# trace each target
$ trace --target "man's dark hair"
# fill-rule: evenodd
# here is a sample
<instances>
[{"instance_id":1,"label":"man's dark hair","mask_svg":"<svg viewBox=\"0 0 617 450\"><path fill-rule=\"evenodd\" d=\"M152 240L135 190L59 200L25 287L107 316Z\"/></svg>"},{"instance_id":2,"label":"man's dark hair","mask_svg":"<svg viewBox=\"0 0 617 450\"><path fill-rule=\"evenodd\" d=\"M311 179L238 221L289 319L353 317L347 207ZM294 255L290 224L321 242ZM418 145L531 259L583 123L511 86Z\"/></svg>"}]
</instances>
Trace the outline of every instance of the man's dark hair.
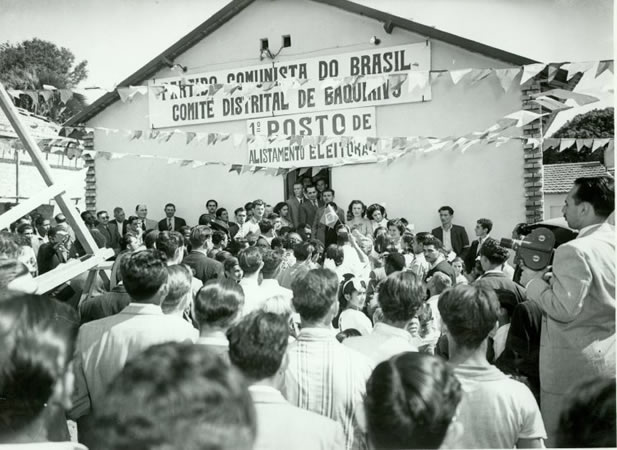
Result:
<instances>
[{"instance_id":1,"label":"man's dark hair","mask_svg":"<svg viewBox=\"0 0 617 450\"><path fill-rule=\"evenodd\" d=\"M174 231L163 231L158 234L156 241L156 247L159 251L165 255L167 259L172 259L175 255L176 251L184 246L184 239L181 233Z\"/></svg>"},{"instance_id":2,"label":"man's dark hair","mask_svg":"<svg viewBox=\"0 0 617 450\"><path fill-rule=\"evenodd\" d=\"M165 209L169 207L173 207L175 211L176 207L175 204L171 203L167 203L164 208Z\"/></svg>"},{"instance_id":3,"label":"man's dark hair","mask_svg":"<svg viewBox=\"0 0 617 450\"><path fill-rule=\"evenodd\" d=\"M101 210L96 213L97 218L99 218L104 214L108 214L106 210ZM37 219L38 221L38 218Z\"/></svg>"},{"instance_id":4,"label":"man's dark hair","mask_svg":"<svg viewBox=\"0 0 617 450\"><path fill-rule=\"evenodd\" d=\"M41 215L42 216L38 216L34 221L34 224L37 226L41 226L46 220L50 220L45 217Z\"/></svg>"},{"instance_id":5,"label":"man's dark hair","mask_svg":"<svg viewBox=\"0 0 617 450\"><path fill-rule=\"evenodd\" d=\"M434 236L429 232L420 232L415 235L415 239L417 243L424 245L425 241L429 238L431 238Z\"/></svg>"},{"instance_id":6,"label":"man's dark hair","mask_svg":"<svg viewBox=\"0 0 617 450\"><path fill-rule=\"evenodd\" d=\"M227 279L214 279L208 281L199 291L196 296L194 303L195 313L196 319L200 326L206 326L220 328L227 328L235 319L241 311L244 304L244 293L241 287L235 281Z\"/></svg>"},{"instance_id":7,"label":"man's dark hair","mask_svg":"<svg viewBox=\"0 0 617 450\"><path fill-rule=\"evenodd\" d=\"M249 247L239 252L238 257L239 263L241 267L245 274L252 274L256 272L260 267L263 261L262 253L260 249L256 247Z\"/></svg>"},{"instance_id":8,"label":"man's dark hair","mask_svg":"<svg viewBox=\"0 0 617 450\"><path fill-rule=\"evenodd\" d=\"M186 343L166 343L150 347L130 360L111 384L97 409L94 419L94 439L88 446L94 449L118 450L123 449L187 449L248 450L252 448L256 433L256 419L253 405L246 383L240 373L221 358L203 346Z\"/></svg>"},{"instance_id":9,"label":"man's dark hair","mask_svg":"<svg viewBox=\"0 0 617 450\"><path fill-rule=\"evenodd\" d=\"M293 305L297 313L299 313L303 322L315 322L324 318L328 313L333 304L337 302L338 278L336 274L328 269L319 268L311 270L305 274L301 275L294 279L291 286L293 293Z\"/></svg>"},{"instance_id":10,"label":"man's dark hair","mask_svg":"<svg viewBox=\"0 0 617 450\"><path fill-rule=\"evenodd\" d=\"M87 210L82 212L81 212L80 216L83 221L85 222L87 216L93 217L93 213L91 211Z\"/></svg>"},{"instance_id":11,"label":"man's dark hair","mask_svg":"<svg viewBox=\"0 0 617 450\"><path fill-rule=\"evenodd\" d=\"M391 273L380 285L379 290L378 301L386 320L390 322L401 322L411 320L416 314L422 305L426 295L426 288L423 282L417 278L415 274L409 271Z\"/></svg>"},{"instance_id":12,"label":"man's dark hair","mask_svg":"<svg viewBox=\"0 0 617 450\"><path fill-rule=\"evenodd\" d=\"M377 366L368 381L365 405L369 438L375 448L386 449L438 449L443 442L462 396L461 385L446 361L438 357L416 352L406 352L397 355Z\"/></svg>"},{"instance_id":13,"label":"man's dark hair","mask_svg":"<svg viewBox=\"0 0 617 450\"><path fill-rule=\"evenodd\" d=\"M143 239L144 245L147 249L154 249L155 247L156 241L160 232L159 230L154 230L154 229L146 232Z\"/></svg>"},{"instance_id":14,"label":"man's dark hair","mask_svg":"<svg viewBox=\"0 0 617 450\"><path fill-rule=\"evenodd\" d=\"M328 187L322 191L322 196L323 194L323 193L327 192L331 192L333 197L335 197L335 193L334 189Z\"/></svg>"},{"instance_id":15,"label":"man's dark hair","mask_svg":"<svg viewBox=\"0 0 617 450\"><path fill-rule=\"evenodd\" d=\"M243 318L226 332L229 343L229 356L232 363L249 379L253 381L259 381L274 376L280 368L286 351L289 337L288 323L283 316L273 313L258 310L251 313Z\"/></svg>"},{"instance_id":16,"label":"man's dark hair","mask_svg":"<svg viewBox=\"0 0 617 450\"><path fill-rule=\"evenodd\" d=\"M254 207L258 205L260 206L264 206L265 207L266 205L264 201L260 199L257 199L252 202L253 206Z\"/></svg>"},{"instance_id":17,"label":"man's dark hair","mask_svg":"<svg viewBox=\"0 0 617 450\"><path fill-rule=\"evenodd\" d=\"M0 385L0 440L4 441L3 437L20 433L40 416L53 394L59 379L65 375L69 363L73 356L79 321L74 309L65 304L49 298L36 295L4 291L0 295Z\"/></svg>"},{"instance_id":18,"label":"man's dark hair","mask_svg":"<svg viewBox=\"0 0 617 450\"><path fill-rule=\"evenodd\" d=\"M264 218L258 223L260 230L261 234L265 234L271 231L273 227L273 223L270 219Z\"/></svg>"},{"instance_id":19,"label":"man's dark hair","mask_svg":"<svg viewBox=\"0 0 617 450\"><path fill-rule=\"evenodd\" d=\"M572 388L566 398L560 415L558 429L556 435L556 448L585 448L596 447L615 448L617 432L616 428L616 377L595 377L583 381Z\"/></svg>"},{"instance_id":20,"label":"man's dark hair","mask_svg":"<svg viewBox=\"0 0 617 450\"><path fill-rule=\"evenodd\" d=\"M426 246L434 246L436 250L442 250L443 248L443 244L441 240L440 240L436 237L432 235L429 235L423 238L423 244L426 248Z\"/></svg>"},{"instance_id":21,"label":"man's dark hair","mask_svg":"<svg viewBox=\"0 0 617 450\"><path fill-rule=\"evenodd\" d=\"M614 178L608 175L593 177L585 177L577 178L573 183L578 187L573 197L576 204L583 202L587 202L592 205L597 216L605 218L609 216L614 210L615 200Z\"/></svg>"},{"instance_id":22,"label":"man's dark hair","mask_svg":"<svg viewBox=\"0 0 617 450\"><path fill-rule=\"evenodd\" d=\"M391 252L386 256L384 265L384 269L387 275L398 272L402 271L405 267L405 260L404 255L398 252Z\"/></svg>"},{"instance_id":23,"label":"man's dark hair","mask_svg":"<svg viewBox=\"0 0 617 450\"><path fill-rule=\"evenodd\" d=\"M208 226L204 225L198 225L192 229L190 236L190 240L191 246L195 249L203 247L212 234L212 230Z\"/></svg>"},{"instance_id":24,"label":"man's dark hair","mask_svg":"<svg viewBox=\"0 0 617 450\"><path fill-rule=\"evenodd\" d=\"M487 239L480 248L479 255L487 258L489 262L493 265L498 265L503 264L507 261L509 257L509 253L507 248L500 246L496 240L492 239Z\"/></svg>"},{"instance_id":25,"label":"man's dark hair","mask_svg":"<svg viewBox=\"0 0 617 450\"><path fill-rule=\"evenodd\" d=\"M226 272L231 270L237 265L239 265L239 260L235 257L232 256L227 258L223 261L222 262L224 266L224 271ZM221 253L223 252L220 252L217 256Z\"/></svg>"},{"instance_id":26,"label":"man's dark hair","mask_svg":"<svg viewBox=\"0 0 617 450\"><path fill-rule=\"evenodd\" d=\"M326 250L325 257L334 261L335 265L338 266L342 265L344 261L344 251L342 246L335 244L330 244Z\"/></svg>"},{"instance_id":27,"label":"man's dark hair","mask_svg":"<svg viewBox=\"0 0 617 450\"><path fill-rule=\"evenodd\" d=\"M247 212L254 209L254 203L252 202L247 202L244 206L244 208Z\"/></svg>"},{"instance_id":28,"label":"man's dark hair","mask_svg":"<svg viewBox=\"0 0 617 450\"><path fill-rule=\"evenodd\" d=\"M482 218L477 220L477 224L481 226L483 228L487 230L487 234L491 232L493 227L493 223L490 219Z\"/></svg>"},{"instance_id":29,"label":"man's dark hair","mask_svg":"<svg viewBox=\"0 0 617 450\"><path fill-rule=\"evenodd\" d=\"M125 256L121 260L121 276L126 290L130 297L137 302L147 301L157 294L161 287L167 282L168 274L166 266L158 250L153 249L136 252Z\"/></svg>"},{"instance_id":30,"label":"man's dark hair","mask_svg":"<svg viewBox=\"0 0 617 450\"><path fill-rule=\"evenodd\" d=\"M239 207L234 210L234 215L236 215L240 212L245 211L245 208L243 207Z\"/></svg>"},{"instance_id":31,"label":"man's dark hair","mask_svg":"<svg viewBox=\"0 0 617 450\"><path fill-rule=\"evenodd\" d=\"M275 279L279 275L281 267L282 261L282 254L278 251L268 250L263 253L262 258L264 264L262 270L262 274L264 279Z\"/></svg>"},{"instance_id":32,"label":"man's dark hair","mask_svg":"<svg viewBox=\"0 0 617 450\"><path fill-rule=\"evenodd\" d=\"M438 209L438 211L439 213L443 211L448 211L450 215L453 215L454 213L454 209L449 206L443 206Z\"/></svg>"},{"instance_id":33,"label":"man's dark hair","mask_svg":"<svg viewBox=\"0 0 617 450\"><path fill-rule=\"evenodd\" d=\"M213 199L209 199L206 203L206 208L210 203L214 203L218 208L218 203L217 201Z\"/></svg>"},{"instance_id":34,"label":"man's dark hair","mask_svg":"<svg viewBox=\"0 0 617 450\"><path fill-rule=\"evenodd\" d=\"M493 289L481 286L459 285L443 292L440 296L438 302L438 308L442 318L452 338L459 347L470 349L476 349L486 339L496 323L500 306L496 295Z\"/></svg>"},{"instance_id":35,"label":"man's dark hair","mask_svg":"<svg viewBox=\"0 0 617 450\"><path fill-rule=\"evenodd\" d=\"M294 256L298 262L306 261L312 256L315 251L315 247L309 242L302 242L294 245Z\"/></svg>"},{"instance_id":36,"label":"man's dark hair","mask_svg":"<svg viewBox=\"0 0 617 450\"><path fill-rule=\"evenodd\" d=\"M126 232L122 238L120 240L121 249L126 249L132 240L137 240L138 236L132 232ZM57 232L63 230L60 228L56 227L52 227L49 232L48 235L50 238L54 236L58 233ZM53 235L49 234L53 231Z\"/></svg>"},{"instance_id":37,"label":"man's dark hair","mask_svg":"<svg viewBox=\"0 0 617 450\"><path fill-rule=\"evenodd\" d=\"M66 222L66 218L65 215L60 213L55 216L54 219L57 224L64 223Z\"/></svg>"},{"instance_id":38,"label":"man's dark hair","mask_svg":"<svg viewBox=\"0 0 617 450\"><path fill-rule=\"evenodd\" d=\"M23 223L17 226L17 233L20 234L22 234L26 232L26 230L31 229L29 230L34 231L34 227L31 224L27 223Z\"/></svg>"},{"instance_id":39,"label":"man's dark hair","mask_svg":"<svg viewBox=\"0 0 617 450\"><path fill-rule=\"evenodd\" d=\"M213 245L217 245L224 241L226 234L223 232L218 230L214 230L212 234L212 241Z\"/></svg>"},{"instance_id":40,"label":"man's dark hair","mask_svg":"<svg viewBox=\"0 0 617 450\"><path fill-rule=\"evenodd\" d=\"M217 219L221 217L224 212L226 212L228 211L224 208L218 208L215 213L215 216Z\"/></svg>"}]
</instances>

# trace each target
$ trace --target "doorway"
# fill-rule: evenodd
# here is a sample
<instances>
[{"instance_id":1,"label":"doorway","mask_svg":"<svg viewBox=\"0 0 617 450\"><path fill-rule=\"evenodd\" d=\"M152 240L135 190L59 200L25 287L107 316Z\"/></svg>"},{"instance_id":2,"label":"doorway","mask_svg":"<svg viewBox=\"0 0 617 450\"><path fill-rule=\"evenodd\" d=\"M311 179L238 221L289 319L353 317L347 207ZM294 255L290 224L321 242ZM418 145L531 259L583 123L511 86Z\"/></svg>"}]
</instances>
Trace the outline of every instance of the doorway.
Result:
<instances>
[{"instance_id":1,"label":"doorway","mask_svg":"<svg viewBox=\"0 0 617 450\"><path fill-rule=\"evenodd\" d=\"M293 193L293 186L297 179L305 182L310 179L312 184L316 184L319 179L325 180L328 187L332 188L331 172L331 168L322 168L318 173L313 174L313 168L301 168L289 172L286 177L285 186L285 199L289 198ZM301 176L299 173L303 172Z\"/></svg>"}]
</instances>

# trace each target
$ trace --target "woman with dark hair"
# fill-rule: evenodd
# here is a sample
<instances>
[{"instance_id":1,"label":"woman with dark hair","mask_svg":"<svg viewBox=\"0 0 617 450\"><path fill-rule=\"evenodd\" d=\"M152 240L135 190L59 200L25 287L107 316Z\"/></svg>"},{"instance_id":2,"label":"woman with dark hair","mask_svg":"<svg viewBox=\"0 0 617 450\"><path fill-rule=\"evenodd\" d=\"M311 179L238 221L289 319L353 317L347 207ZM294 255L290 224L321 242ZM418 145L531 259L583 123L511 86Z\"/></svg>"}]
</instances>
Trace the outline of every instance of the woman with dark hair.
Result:
<instances>
[{"instance_id":1,"label":"woman with dark hair","mask_svg":"<svg viewBox=\"0 0 617 450\"><path fill-rule=\"evenodd\" d=\"M281 221L281 227L294 227L295 225L292 220L290 216L290 212L289 207L286 202L279 202L274 206L273 213L278 215Z\"/></svg>"},{"instance_id":2,"label":"woman with dark hair","mask_svg":"<svg viewBox=\"0 0 617 450\"><path fill-rule=\"evenodd\" d=\"M387 222L388 233L394 245L399 252L401 249L401 236L405 233L406 229L404 224L398 219L394 219Z\"/></svg>"},{"instance_id":3,"label":"woman with dark hair","mask_svg":"<svg viewBox=\"0 0 617 450\"><path fill-rule=\"evenodd\" d=\"M366 291L366 284L358 278L351 274L345 274L339 290L339 308L340 314L335 321L335 325L341 331L351 328L358 330L362 335L366 335L370 334L373 328L371 320L364 314L363 310L365 305Z\"/></svg>"},{"instance_id":4,"label":"woman with dark hair","mask_svg":"<svg viewBox=\"0 0 617 450\"><path fill-rule=\"evenodd\" d=\"M356 230L363 236L367 237L371 237L373 233L373 227L369 219L366 218L366 213L367 209L365 204L359 200L354 200L349 204L348 211L348 216L350 219L347 223L350 231L353 232Z\"/></svg>"},{"instance_id":5,"label":"woman with dark hair","mask_svg":"<svg viewBox=\"0 0 617 450\"><path fill-rule=\"evenodd\" d=\"M462 396L462 389L452 370L443 359L426 354L413 352L405 352L394 356L376 367L368 381L365 403L365 408L369 438L373 448L386 449L439 449L448 435L448 441L456 447L456 435L459 427L454 428L457 408Z\"/></svg>"},{"instance_id":6,"label":"woman with dark hair","mask_svg":"<svg viewBox=\"0 0 617 450\"><path fill-rule=\"evenodd\" d=\"M375 230L380 227L387 228L387 222L388 222L385 208L381 204L374 203L368 207L366 215L371 222L374 231Z\"/></svg>"}]
</instances>

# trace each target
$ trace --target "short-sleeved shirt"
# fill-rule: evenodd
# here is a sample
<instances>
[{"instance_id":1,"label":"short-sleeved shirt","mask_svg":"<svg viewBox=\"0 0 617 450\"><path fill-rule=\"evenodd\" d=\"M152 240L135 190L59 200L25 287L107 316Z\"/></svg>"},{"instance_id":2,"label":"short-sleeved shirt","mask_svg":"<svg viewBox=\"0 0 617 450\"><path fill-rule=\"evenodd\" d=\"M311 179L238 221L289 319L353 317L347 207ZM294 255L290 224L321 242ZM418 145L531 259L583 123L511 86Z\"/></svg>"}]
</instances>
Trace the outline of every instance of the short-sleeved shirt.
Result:
<instances>
[{"instance_id":1,"label":"short-sleeved shirt","mask_svg":"<svg viewBox=\"0 0 617 450\"><path fill-rule=\"evenodd\" d=\"M546 432L537 402L528 387L523 384L508 377L496 367L490 365L482 366L476 366L461 364L455 368L455 373L461 384L464 392L461 402L457 420L462 423L464 432L455 445L460 448L513 448L519 439L546 439Z\"/></svg>"}]
</instances>

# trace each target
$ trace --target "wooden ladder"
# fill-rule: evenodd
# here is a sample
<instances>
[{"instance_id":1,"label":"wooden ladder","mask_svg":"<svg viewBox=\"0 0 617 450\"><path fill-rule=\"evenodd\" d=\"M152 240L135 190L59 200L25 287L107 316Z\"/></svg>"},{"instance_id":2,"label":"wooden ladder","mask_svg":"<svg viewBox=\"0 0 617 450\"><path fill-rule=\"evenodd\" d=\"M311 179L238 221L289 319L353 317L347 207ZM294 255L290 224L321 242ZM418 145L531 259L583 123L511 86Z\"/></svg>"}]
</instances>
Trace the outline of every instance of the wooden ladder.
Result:
<instances>
[{"instance_id":1,"label":"wooden ladder","mask_svg":"<svg viewBox=\"0 0 617 450\"><path fill-rule=\"evenodd\" d=\"M29 213L37 207L53 198L56 202L86 253L83 257L73 260L35 278L38 285L37 293L42 294L46 293L86 271L90 271L84 292L89 291L98 272L105 281L107 277L104 272L97 270L98 266L114 254L114 250L105 248L100 249L81 218L76 208L66 195L66 188L54 183L51 171L37 143L30 135L26 126L20 121L19 114L4 86L0 82L0 108L2 109L42 177L48 187L0 216L0 230L9 227L11 223Z\"/></svg>"}]
</instances>

